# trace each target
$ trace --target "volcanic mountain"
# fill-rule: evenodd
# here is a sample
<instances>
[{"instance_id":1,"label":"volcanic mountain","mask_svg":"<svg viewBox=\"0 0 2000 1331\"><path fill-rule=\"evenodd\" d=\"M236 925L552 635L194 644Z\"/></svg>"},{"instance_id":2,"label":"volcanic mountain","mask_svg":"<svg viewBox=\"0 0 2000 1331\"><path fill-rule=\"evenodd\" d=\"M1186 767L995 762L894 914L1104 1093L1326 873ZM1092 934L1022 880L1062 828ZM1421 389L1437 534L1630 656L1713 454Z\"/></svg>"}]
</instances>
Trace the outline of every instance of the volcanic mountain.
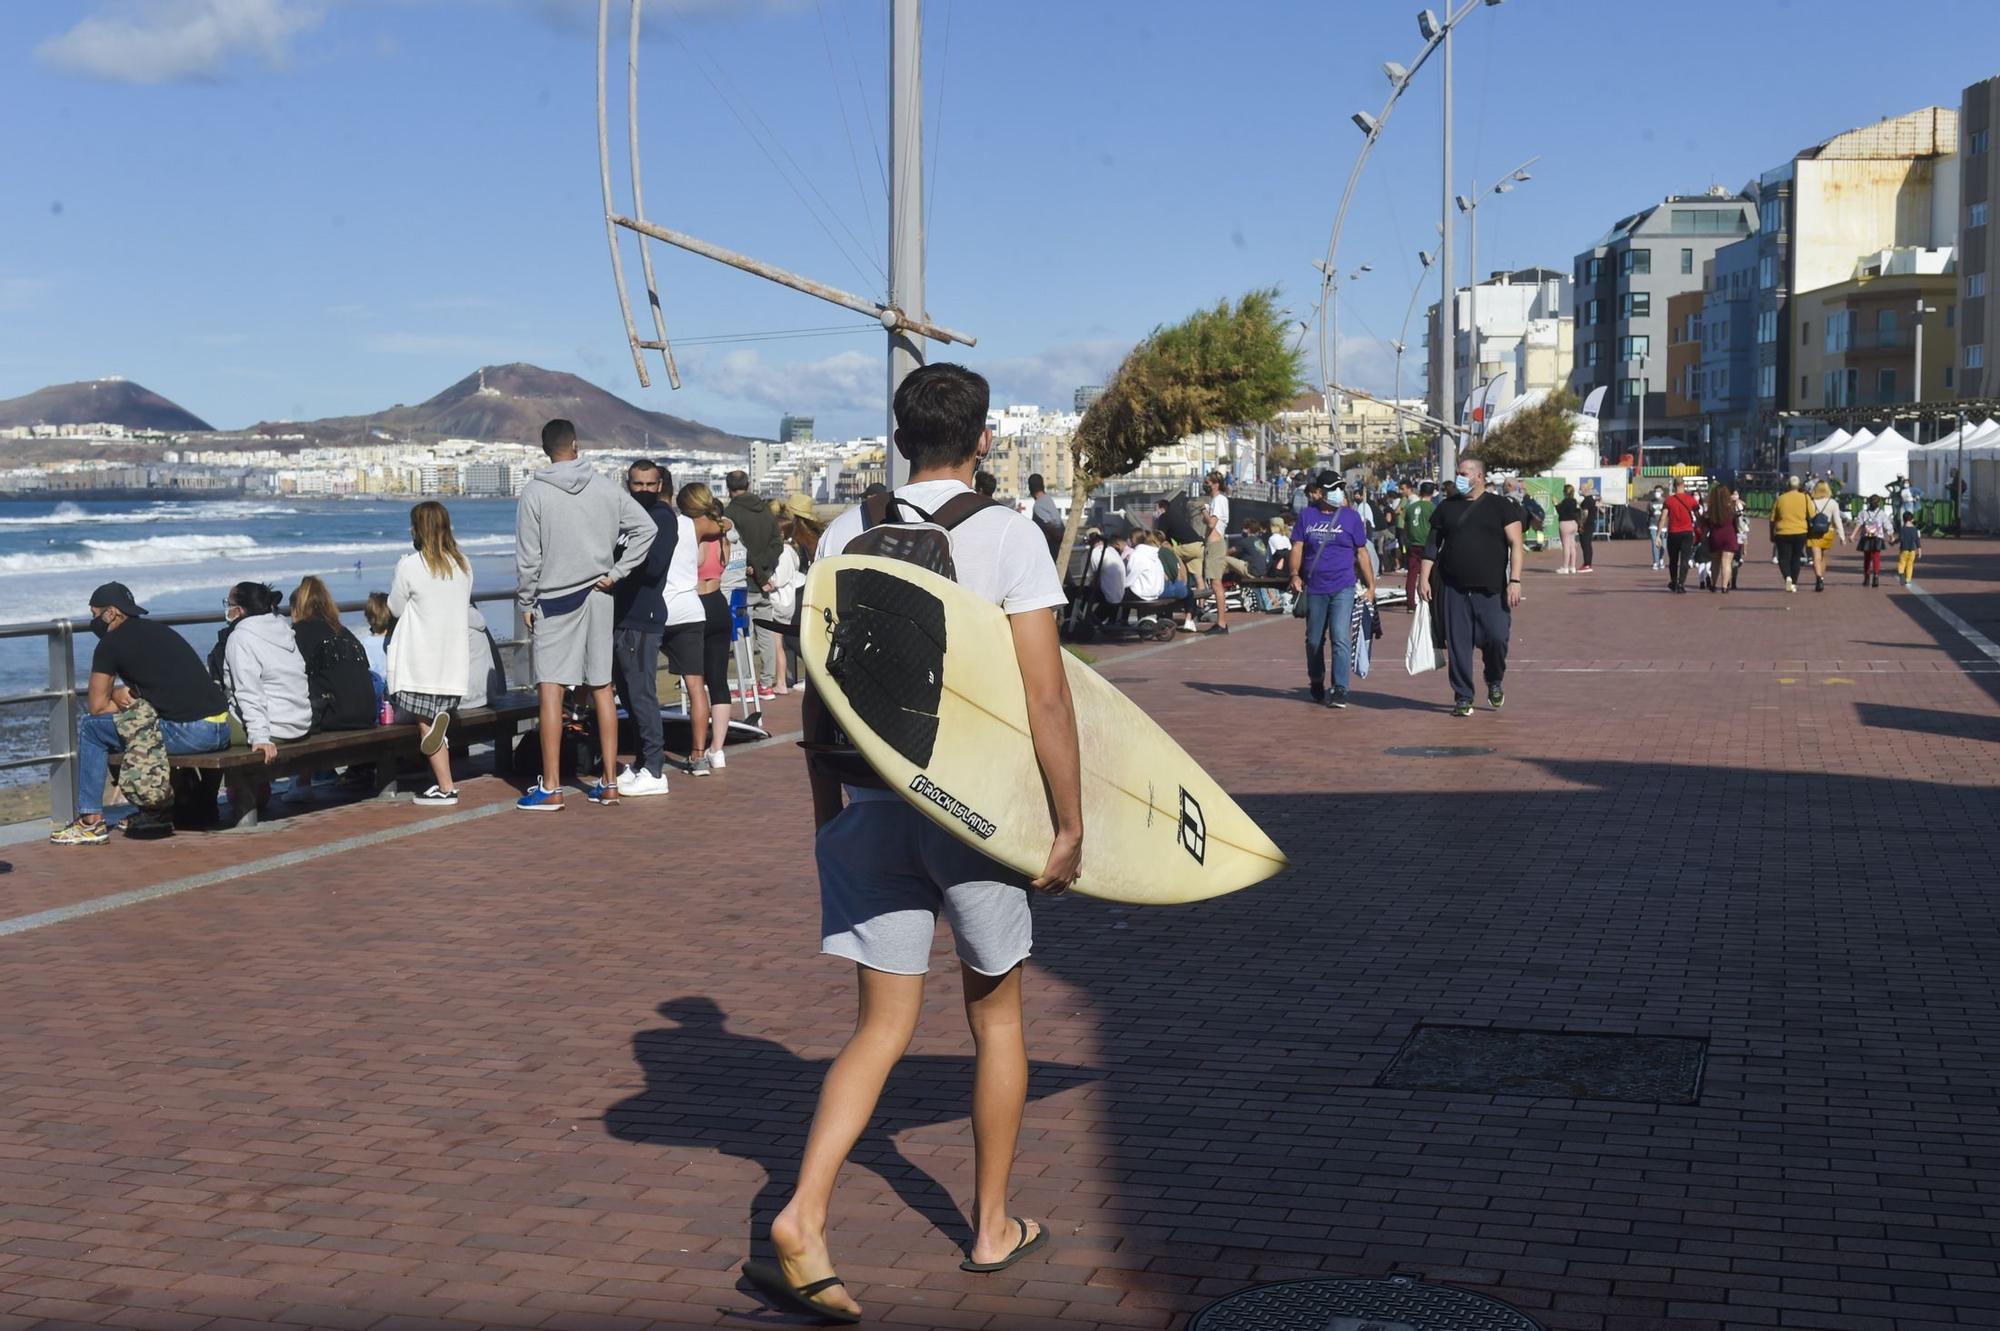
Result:
<instances>
[{"instance_id":1,"label":"volcanic mountain","mask_svg":"<svg viewBox=\"0 0 2000 1331\"><path fill-rule=\"evenodd\" d=\"M626 451L747 453L749 440L688 419L641 409L575 375L518 363L482 368L417 406L398 405L376 413L303 422L264 422L252 429L265 435L306 435L320 444L362 439L370 429L423 442L450 437L538 445L542 427L550 418L567 418L576 425L582 447Z\"/></svg>"},{"instance_id":2,"label":"volcanic mountain","mask_svg":"<svg viewBox=\"0 0 2000 1331\"><path fill-rule=\"evenodd\" d=\"M46 387L20 397L0 401L0 427L110 423L137 430L179 433L213 430L212 426L173 402L133 382L118 377Z\"/></svg>"}]
</instances>

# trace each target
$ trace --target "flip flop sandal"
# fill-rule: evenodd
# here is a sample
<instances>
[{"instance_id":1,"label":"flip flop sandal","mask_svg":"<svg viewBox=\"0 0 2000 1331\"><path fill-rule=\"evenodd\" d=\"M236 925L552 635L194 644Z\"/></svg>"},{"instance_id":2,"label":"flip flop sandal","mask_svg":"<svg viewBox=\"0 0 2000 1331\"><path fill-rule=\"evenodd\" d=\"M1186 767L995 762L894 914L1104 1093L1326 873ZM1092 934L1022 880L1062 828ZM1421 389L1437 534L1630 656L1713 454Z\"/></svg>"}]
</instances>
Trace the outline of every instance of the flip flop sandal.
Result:
<instances>
[{"instance_id":1,"label":"flip flop sandal","mask_svg":"<svg viewBox=\"0 0 2000 1331\"><path fill-rule=\"evenodd\" d=\"M985 1263L976 1263L969 1258L961 1263L961 1270L974 1273L992 1273L1004 1270L1044 1245L1048 1237L1048 1230L1044 1226L1030 1239L1026 1221L1019 1217L1012 1217L1022 1231L1022 1241L1005 1257L997 1262Z\"/></svg>"},{"instance_id":2,"label":"flip flop sandal","mask_svg":"<svg viewBox=\"0 0 2000 1331\"><path fill-rule=\"evenodd\" d=\"M742 1274L765 1299L782 1312L814 1317L830 1323L855 1324L861 1321L860 1315L831 1307L810 1297L844 1282L836 1275L795 1287L791 1286L778 1266L750 1260L742 1267Z\"/></svg>"}]
</instances>

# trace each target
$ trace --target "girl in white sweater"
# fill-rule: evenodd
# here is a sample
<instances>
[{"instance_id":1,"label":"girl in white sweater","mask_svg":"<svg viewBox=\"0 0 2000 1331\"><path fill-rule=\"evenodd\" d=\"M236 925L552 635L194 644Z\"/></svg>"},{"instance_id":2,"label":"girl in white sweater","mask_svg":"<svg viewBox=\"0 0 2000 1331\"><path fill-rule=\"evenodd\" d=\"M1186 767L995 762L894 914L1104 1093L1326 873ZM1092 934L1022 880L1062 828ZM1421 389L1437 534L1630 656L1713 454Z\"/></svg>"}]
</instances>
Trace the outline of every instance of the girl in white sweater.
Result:
<instances>
[{"instance_id":1,"label":"girl in white sweater","mask_svg":"<svg viewBox=\"0 0 2000 1331\"><path fill-rule=\"evenodd\" d=\"M418 724L422 750L430 763L436 782L414 800L419 805L456 805L459 796L451 772L447 733L451 713L466 692L468 681L467 642L473 575L453 536L448 510L441 503L426 501L411 509L411 529L415 550L398 561L389 595L389 609L397 620L387 648L388 688L399 719Z\"/></svg>"}]
</instances>

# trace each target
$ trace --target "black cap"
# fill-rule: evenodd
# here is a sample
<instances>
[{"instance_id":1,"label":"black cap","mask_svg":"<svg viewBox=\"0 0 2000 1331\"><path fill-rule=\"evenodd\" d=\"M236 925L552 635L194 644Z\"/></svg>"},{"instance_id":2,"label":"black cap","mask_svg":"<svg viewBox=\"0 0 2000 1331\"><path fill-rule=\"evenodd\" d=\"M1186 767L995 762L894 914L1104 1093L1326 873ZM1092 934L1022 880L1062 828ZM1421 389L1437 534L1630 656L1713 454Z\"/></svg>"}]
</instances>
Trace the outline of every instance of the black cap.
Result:
<instances>
[{"instance_id":1,"label":"black cap","mask_svg":"<svg viewBox=\"0 0 2000 1331\"><path fill-rule=\"evenodd\" d=\"M128 588L121 582L109 582L98 587L90 594L89 605L91 609L114 608L129 616L143 616L148 613L137 604Z\"/></svg>"},{"instance_id":2,"label":"black cap","mask_svg":"<svg viewBox=\"0 0 2000 1331\"><path fill-rule=\"evenodd\" d=\"M1305 488L1309 490L1314 489L1329 491L1338 487L1341 483L1339 476L1331 470L1323 470L1306 480Z\"/></svg>"},{"instance_id":3,"label":"black cap","mask_svg":"<svg viewBox=\"0 0 2000 1331\"><path fill-rule=\"evenodd\" d=\"M862 495L863 499L871 498L875 496L890 493L889 487L879 482L872 483L863 490Z\"/></svg>"}]
</instances>

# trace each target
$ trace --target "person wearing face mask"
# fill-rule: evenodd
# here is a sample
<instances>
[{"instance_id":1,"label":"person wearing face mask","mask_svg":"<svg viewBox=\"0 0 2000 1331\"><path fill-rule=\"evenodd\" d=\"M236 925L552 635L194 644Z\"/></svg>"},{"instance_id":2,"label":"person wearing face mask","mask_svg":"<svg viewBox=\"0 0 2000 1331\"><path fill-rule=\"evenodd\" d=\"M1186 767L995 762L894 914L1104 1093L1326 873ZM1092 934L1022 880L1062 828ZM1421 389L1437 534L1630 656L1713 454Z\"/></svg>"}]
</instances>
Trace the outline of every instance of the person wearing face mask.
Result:
<instances>
[{"instance_id":1,"label":"person wearing face mask","mask_svg":"<svg viewBox=\"0 0 2000 1331\"><path fill-rule=\"evenodd\" d=\"M86 712L78 727L78 817L50 835L57 845L101 844L109 839L102 806L112 752L127 751L129 765L144 760L164 767L164 755L217 751L229 744L228 705L220 687L206 674L200 656L175 630L149 621L125 584L114 582L100 586L90 595L91 631L99 640L93 651ZM140 813L125 823L128 833L171 832L170 801ZM158 769L152 774L163 787L167 773ZM135 784L128 769L126 785Z\"/></svg>"},{"instance_id":2,"label":"person wearing face mask","mask_svg":"<svg viewBox=\"0 0 2000 1331\"><path fill-rule=\"evenodd\" d=\"M225 615L231 622L224 645L222 681L232 715L241 728L244 741L266 764L276 760L278 742L300 739L311 733L314 720L310 679L292 622L280 613L282 598L275 589L255 581L235 584L227 594ZM268 791L260 782L257 798L260 804Z\"/></svg>"},{"instance_id":3,"label":"person wearing face mask","mask_svg":"<svg viewBox=\"0 0 2000 1331\"><path fill-rule=\"evenodd\" d=\"M1435 601L1443 627L1454 700L1453 715L1463 717L1473 714L1472 654L1476 647L1482 651L1488 702L1496 711L1504 705L1503 687L1511 625L1511 612L1522 600L1521 580L1525 556L1520 509L1486 488L1484 464L1479 458L1461 458L1452 487L1458 498L1440 506L1433 518L1430 544L1423 554L1426 574L1435 565L1436 583L1420 575L1418 592L1427 601Z\"/></svg>"},{"instance_id":4,"label":"person wearing face mask","mask_svg":"<svg viewBox=\"0 0 2000 1331\"><path fill-rule=\"evenodd\" d=\"M1372 601L1375 594L1374 571L1368 555L1368 529L1354 508L1343 505L1344 493L1330 470L1306 481L1307 504L1291 531L1290 590L1306 600L1306 657L1311 700L1333 709L1346 708L1353 649L1350 631L1358 581L1362 594ZM1325 641L1330 635L1334 644L1331 690L1325 686Z\"/></svg>"},{"instance_id":5,"label":"person wearing face mask","mask_svg":"<svg viewBox=\"0 0 2000 1331\"><path fill-rule=\"evenodd\" d=\"M387 605L397 624L387 647L388 687L395 721L417 726L420 748L432 770L435 782L413 800L418 806L456 806L459 796L451 771L448 732L451 715L468 691L470 675L469 643L472 585L471 567L455 541L447 508L428 500L413 507L411 514L413 552L402 556L395 569Z\"/></svg>"},{"instance_id":6,"label":"person wearing face mask","mask_svg":"<svg viewBox=\"0 0 2000 1331\"><path fill-rule=\"evenodd\" d=\"M663 500L671 493L672 481L666 470L649 458L632 462L627 473L627 490L658 528L643 562L614 587L614 684L634 725L638 741L636 766L627 766L616 779L620 796L638 797L668 794L665 772L663 728L658 697L658 658L668 619L663 589L678 545L679 529L675 509Z\"/></svg>"}]
</instances>

